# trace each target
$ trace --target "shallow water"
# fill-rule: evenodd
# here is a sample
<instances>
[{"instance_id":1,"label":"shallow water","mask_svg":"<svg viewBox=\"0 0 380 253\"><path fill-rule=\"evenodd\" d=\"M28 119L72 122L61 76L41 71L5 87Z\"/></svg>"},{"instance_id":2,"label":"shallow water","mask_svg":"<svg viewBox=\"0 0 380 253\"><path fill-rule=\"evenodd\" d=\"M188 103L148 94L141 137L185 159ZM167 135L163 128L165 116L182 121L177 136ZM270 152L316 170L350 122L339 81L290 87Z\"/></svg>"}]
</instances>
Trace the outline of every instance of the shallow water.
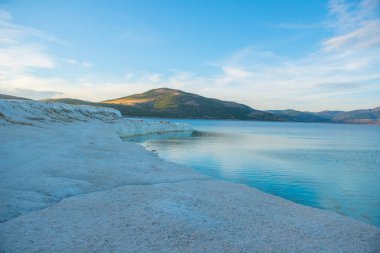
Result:
<instances>
[{"instance_id":1,"label":"shallow water","mask_svg":"<svg viewBox=\"0 0 380 253\"><path fill-rule=\"evenodd\" d=\"M182 164L192 168L197 171L216 178L246 184L272 194L306 205L331 210L380 227L380 126L331 124L309 123L286 123L207 120L169 120L176 122L187 122L198 132L176 133L136 137L132 140L140 143L149 150L157 151L161 158Z\"/></svg>"}]
</instances>

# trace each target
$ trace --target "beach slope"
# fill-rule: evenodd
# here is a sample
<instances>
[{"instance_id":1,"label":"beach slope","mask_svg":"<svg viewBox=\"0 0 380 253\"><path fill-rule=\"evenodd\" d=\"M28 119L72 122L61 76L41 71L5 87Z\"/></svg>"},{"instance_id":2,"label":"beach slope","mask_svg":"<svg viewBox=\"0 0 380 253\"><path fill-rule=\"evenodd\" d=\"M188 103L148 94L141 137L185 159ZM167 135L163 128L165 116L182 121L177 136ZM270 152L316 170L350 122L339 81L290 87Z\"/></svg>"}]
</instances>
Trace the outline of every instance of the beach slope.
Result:
<instances>
[{"instance_id":1,"label":"beach slope","mask_svg":"<svg viewBox=\"0 0 380 253\"><path fill-rule=\"evenodd\" d=\"M259 191L243 185L219 181L196 173L180 165L161 160L157 155L135 144L121 141L120 136L169 131L189 131L189 126L163 122L151 123L140 121L131 121L121 117L118 111L106 108L15 100L0 100L0 252L216 252L380 252L380 229L332 212L303 206Z\"/></svg>"}]
</instances>

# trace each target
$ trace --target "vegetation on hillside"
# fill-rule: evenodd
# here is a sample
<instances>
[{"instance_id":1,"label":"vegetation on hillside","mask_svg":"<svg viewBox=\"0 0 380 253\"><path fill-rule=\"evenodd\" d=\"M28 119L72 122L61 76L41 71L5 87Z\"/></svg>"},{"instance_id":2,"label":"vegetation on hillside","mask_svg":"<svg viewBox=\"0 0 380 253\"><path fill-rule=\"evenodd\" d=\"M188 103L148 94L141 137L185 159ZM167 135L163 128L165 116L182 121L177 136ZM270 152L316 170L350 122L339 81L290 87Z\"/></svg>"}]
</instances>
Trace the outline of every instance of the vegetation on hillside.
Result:
<instances>
[{"instance_id":1,"label":"vegetation on hillside","mask_svg":"<svg viewBox=\"0 0 380 253\"><path fill-rule=\"evenodd\" d=\"M87 105L107 107L113 108L119 110L123 115L131 117L154 117L177 118L227 119L248 120L274 121L313 122L353 123L380 124L380 107L372 109L355 110L346 112L342 111L303 112L290 109L284 110L278 110L262 111L253 109L247 105L205 97L199 95L172 89L164 88L158 88L143 93L100 102L92 102L83 100L67 98L53 99L47 99L43 101L60 102L77 105ZM0 94L0 99L27 99L8 95Z\"/></svg>"},{"instance_id":2,"label":"vegetation on hillside","mask_svg":"<svg viewBox=\"0 0 380 253\"><path fill-rule=\"evenodd\" d=\"M212 98L208 98L194 94L172 89L165 88L161 88L147 91L143 93L120 98L112 100L109 100L102 102L107 104L118 105L121 110L127 114L131 115L131 107L138 112L138 116L153 116L162 117L185 118L197 118L220 119L258 120L277 121L283 121L280 117L267 112L255 110L248 106L233 102L224 101ZM128 106L124 111L123 106Z\"/></svg>"}]
</instances>

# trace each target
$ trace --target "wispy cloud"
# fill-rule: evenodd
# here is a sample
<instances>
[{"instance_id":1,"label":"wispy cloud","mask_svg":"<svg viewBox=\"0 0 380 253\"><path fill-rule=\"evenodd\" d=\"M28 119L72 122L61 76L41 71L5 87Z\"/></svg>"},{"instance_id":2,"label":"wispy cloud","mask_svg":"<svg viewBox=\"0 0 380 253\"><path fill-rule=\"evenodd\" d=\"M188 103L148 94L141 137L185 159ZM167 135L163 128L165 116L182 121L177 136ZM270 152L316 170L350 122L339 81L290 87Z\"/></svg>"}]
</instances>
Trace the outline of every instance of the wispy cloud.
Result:
<instances>
[{"instance_id":1,"label":"wispy cloud","mask_svg":"<svg viewBox=\"0 0 380 253\"><path fill-rule=\"evenodd\" d=\"M323 48L325 51L340 50L342 49L347 50L357 50L378 47L380 46L380 25L379 8L380 0L364 0L357 4L349 3L342 0L331 0L329 3L329 12L331 19L331 21L327 23L327 27L334 29L337 35L327 39L323 43Z\"/></svg>"},{"instance_id":2,"label":"wispy cloud","mask_svg":"<svg viewBox=\"0 0 380 253\"><path fill-rule=\"evenodd\" d=\"M55 57L49 54L44 46L40 44L32 42L30 39L37 38L56 42L57 41L54 37L46 35L44 32L27 27L19 26L12 23L12 17L10 13L0 9L0 90L5 93L29 97L40 97L41 94L49 95L54 93L48 92L47 94L45 90L50 88L46 86L41 93L31 89L34 86L29 86L29 82L24 81L38 78L31 76L30 71L34 69L53 69L56 65Z\"/></svg>"},{"instance_id":3,"label":"wispy cloud","mask_svg":"<svg viewBox=\"0 0 380 253\"><path fill-rule=\"evenodd\" d=\"M67 59L65 58L61 60L65 63L66 63L74 65L83 67L88 68L92 67L93 65L94 64L84 61L82 61L82 62L75 59Z\"/></svg>"},{"instance_id":4,"label":"wispy cloud","mask_svg":"<svg viewBox=\"0 0 380 253\"><path fill-rule=\"evenodd\" d=\"M291 58L279 55L275 52L258 50L255 46L246 47L214 65L220 70L220 74L209 76L200 76L194 73L188 73L180 76L176 73L170 76L161 76L161 82L155 85L163 84L167 86L181 88L213 97L217 97L229 100L236 100L249 104L254 107L262 109L294 107L303 110L344 109L378 106L378 100L366 99L367 94L378 94L380 100L380 50L379 1L363 1L356 5L346 3L342 1L330 1L329 6L329 19L320 24L288 26L295 29L313 29L318 28L330 30L332 35L320 42L319 49L303 57Z\"/></svg>"},{"instance_id":5,"label":"wispy cloud","mask_svg":"<svg viewBox=\"0 0 380 253\"><path fill-rule=\"evenodd\" d=\"M380 32L379 1L363 1L356 5L342 1L330 1L329 6L329 19L324 24L325 28L330 29L333 35L322 41L318 50L304 57L298 58L283 57L273 52L258 51L253 47L244 48L225 60L220 62L219 66L222 73L210 80L217 88L213 90L221 97L231 99L236 96L242 101L261 108L281 108L292 107L313 110L332 108L341 108L346 109L358 107L375 106L374 101L363 99L363 93L378 93L380 98ZM356 104L360 96L362 105ZM352 103L346 103L351 98ZM245 92L236 92L243 89Z\"/></svg>"},{"instance_id":6,"label":"wispy cloud","mask_svg":"<svg viewBox=\"0 0 380 253\"><path fill-rule=\"evenodd\" d=\"M59 44L64 45L68 44L66 42L55 37L40 30L30 27L17 25L13 23L13 18L11 14L3 9L0 9L0 43L9 43L9 44L13 43L17 44L25 41L25 39L35 38L39 38Z\"/></svg>"},{"instance_id":7,"label":"wispy cloud","mask_svg":"<svg viewBox=\"0 0 380 253\"><path fill-rule=\"evenodd\" d=\"M37 30L26 27L18 26L11 23L12 17L9 13L3 10L0 10L0 67L1 69L12 72L19 71L30 68L51 68L55 66L54 59L46 52L45 48L40 45L30 42L25 42L24 38L37 37L43 34L43 33Z\"/></svg>"},{"instance_id":8,"label":"wispy cloud","mask_svg":"<svg viewBox=\"0 0 380 253\"><path fill-rule=\"evenodd\" d=\"M52 70L57 68L60 64L60 62L64 62L87 68L93 65L88 62L81 62L71 59L67 59L61 60L55 55L50 52L48 47L51 43L66 46L65 42L55 37L40 30L24 26L17 25L13 23L12 15L7 11L0 9L0 92L20 96L24 96L30 98L40 99L64 94L65 87L71 83L63 77L52 77L40 76L34 73L37 70Z\"/></svg>"},{"instance_id":9,"label":"wispy cloud","mask_svg":"<svg viewBox=\"0 0 380 253\"><path fill-rule=\"evenodd\" d=\"M217 74L202 75L188 71L176 70L164 73L148 72L129 72L111 80L93 73L74 80L67 80L64 76L46 77L31 74L31 69L40 68L49 70L61 67L89 68L92 64L71 56L66 58L53 56L42 44L30 42L29 38L35 36L54 43L55 38L40 31L12 24L12 16L6 12L0 12L0 90L16 90L56 91L45 95L74 97L97 101L130 94L163 86L181 89L213 97L246 103L258 109L276 109L292 107L303 110L346 109L377 106L380 99L380 21L379 0L364 0L360 2L348 2L340 0L331 0L328 5L328 19L318 24L282 24L278 27L289 29L327 29L331 35L318 42L318 49L302 57L294 57L284 56L273 51L258 50L254 45L243 48L214 64ZM130 39L129 33L125 39ZM20 57L21 54L29 57Z\"/></svg>"}]
</instances>

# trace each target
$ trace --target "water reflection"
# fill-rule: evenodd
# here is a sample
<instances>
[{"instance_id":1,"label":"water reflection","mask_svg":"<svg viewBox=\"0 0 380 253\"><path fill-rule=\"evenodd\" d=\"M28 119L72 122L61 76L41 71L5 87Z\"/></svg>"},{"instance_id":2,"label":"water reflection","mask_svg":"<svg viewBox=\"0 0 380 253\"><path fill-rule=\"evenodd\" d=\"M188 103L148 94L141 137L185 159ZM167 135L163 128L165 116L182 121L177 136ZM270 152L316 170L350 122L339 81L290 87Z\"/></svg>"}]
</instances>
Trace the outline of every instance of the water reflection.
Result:
<instances>
[{"instance_id":1,"label":"water reflection","mask_svg":"<svg viewBox=\"0 0 380 253\"><path fill-rule=\"evenodd\" d=\"M375 225L380 226L380 155L380 128L373 126L281 123L216 121L200 120L191 120L193 127L202 131L133 137L133 140L140 143L151 150L156 150L162 158L189 166L195 170L213 177L246 184L272 194L303 204L316 207L329 209Z\"/></svg>"},{"instance_id":2,"label":"water reflection","mask_svg":"<svg viewBox=\"0 0 380 253\"><path fill-rule=\"evenodd\" d=\"M192 137L197 131L182 131L180 132L166 132L157 134L153 134L139 135L122 137L123 140L127 141L131 141L135 142L140 143L144 142L148 140L153 141L176 139L179 139L188 137Z\"/></svg>"}]
</instances>

